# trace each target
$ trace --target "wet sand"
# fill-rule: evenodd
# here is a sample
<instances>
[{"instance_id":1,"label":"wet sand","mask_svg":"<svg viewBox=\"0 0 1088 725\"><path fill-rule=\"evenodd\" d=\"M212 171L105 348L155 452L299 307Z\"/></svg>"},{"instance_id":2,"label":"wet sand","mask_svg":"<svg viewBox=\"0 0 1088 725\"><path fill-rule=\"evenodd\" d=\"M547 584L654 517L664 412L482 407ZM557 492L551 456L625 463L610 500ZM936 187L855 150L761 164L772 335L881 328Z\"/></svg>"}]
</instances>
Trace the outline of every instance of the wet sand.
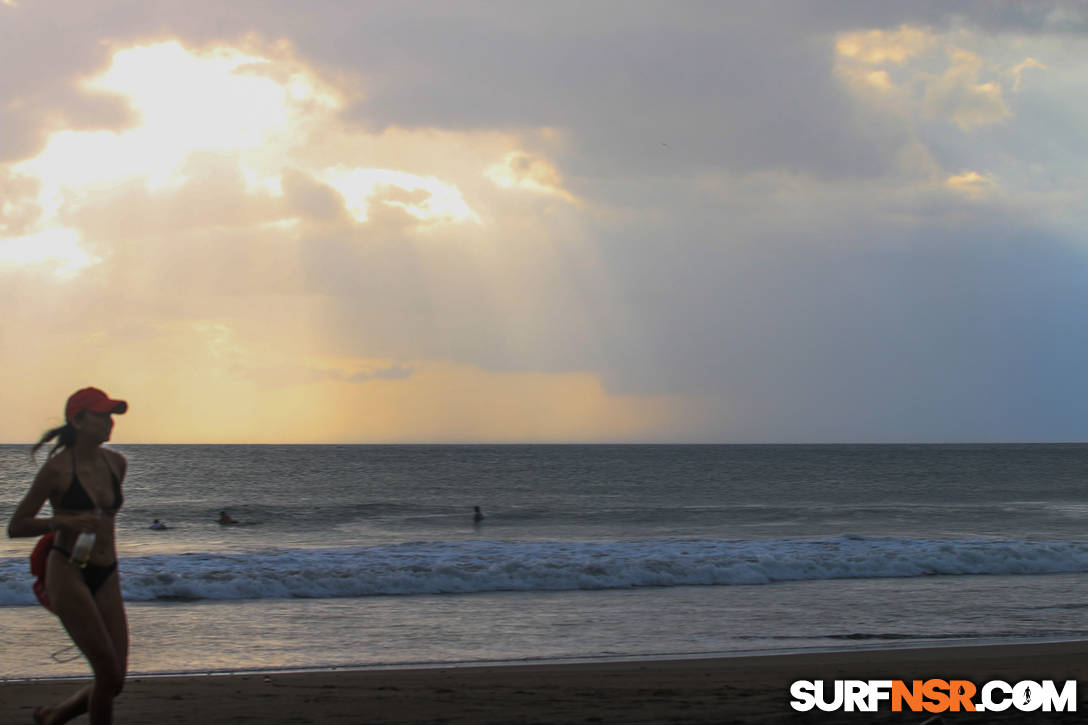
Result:
<instances>
[{"instance_id":1,"label":"wet sand","mask_svg":"<svg viewBox=\"0 0 1088 725\"><path fill-rule=\"evenodd\" d=\"M321 671L290 673L132 677L116 704L115 722L131 725L167 722L212 725L220 723L581 723L922 723L934 717L931 713L890 713L887 704L877 713L795 713L790 707L789 685L797 679L967 679L980 685L989 680L1078 680L1078 713L946 712L931 724L1082 722L1088 709L1088 642L877 650L743 657L497 666ZM0 723L32 723L34 706L59 700L81 684L70 679L0 683Z\"/></svg>"}]
</instances>

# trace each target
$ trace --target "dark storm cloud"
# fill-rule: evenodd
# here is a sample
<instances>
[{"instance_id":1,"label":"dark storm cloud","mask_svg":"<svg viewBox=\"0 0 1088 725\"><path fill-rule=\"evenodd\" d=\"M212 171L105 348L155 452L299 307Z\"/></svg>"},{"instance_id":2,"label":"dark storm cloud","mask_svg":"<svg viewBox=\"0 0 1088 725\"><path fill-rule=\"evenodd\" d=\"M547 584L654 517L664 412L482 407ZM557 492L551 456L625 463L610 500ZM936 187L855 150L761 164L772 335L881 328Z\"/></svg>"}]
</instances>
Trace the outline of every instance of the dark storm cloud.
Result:
<instances>
[{"instance_id":1,"label":"dark storm cloud","mask_svg":"<svg viewBox=\"0 0 1088 725\"><path fill-rule=\"evenodd\" d=\"M759 10L719 4L652 5L566 4L547 6L467 4L425 8L411 16L370 7L348 10L335 25L299 18L305 31L291 34L304 54L328 66L362 70L364 96L347 114L370 129L390 126L462 128L555 127L568 133L572 144L563 160L573 175L669 174L720 165L736 169L796 168L820 175L871 176L886 171L903 134L894 127L852 113L848 97L832 76L832 44L791 23L787 7Z\"/></svg>"},{"instance_id":2,"label":"dark storm cloud","mask_svg":"<svg viewBox=\"0 0 1088 725\"><path fill-rule=\"evenodd\" d=\"M630 245L657 247L653 238L624 237L606 242L607 256L622 257L628 268L621 294L631 322L616 333L604 368L606 386L616 392L667 390L719 397L718 437L758 440L1075 440L1088 435L1088 414L1081 391L1088 389L1088 339L1078 312L1088 301L1082 281L1088 273L1088 258L1080 245L996 209L975 209L970 223L952 231L947 224L923 221L909 225L867 222L859 212L851 229L830 221L797 237L794 244L777 243L743 251L731 246L715 224L677 237L668 254L642 254Z\"/></svg>"},{"instance_id":3,"label":"dark storm cloud","mask_svg":"<svg viewBox=\"0 0 1088 725\"><path fill-rule=\"evenodd\" d=\"M555 127L570 132L573 145L566 160L572 174L665 174L717 165L737 169L787 168L828 176L872 176L888 171L895 150L905 142L902 129L887 120L858 113L832 76L830 33L862 27L895 27L905 22L940 24L967 22L993 30L1083 30L1088 12L1075 3L813 3L807 2L735 3L451 3L417 4L408 11L401 3L277 2L214 4L117 2L104 8L43 2L6 10L19 21L0 25L0 37L10 57L24 59L0 72L0 89L6 97L44 110L7 114L0 156L13 159L28 153L41 143L46 109L61 109L81 126L121 127L126 121L124 109L108 97L91 98L71 88L80 73L106 62L109 48L102 43L175 34L195 44L235 39L254 31L271 38L288 37L308 59L331 71L359 74L364 95L347 114L368 128L433 126L446 128Z\"/></svg>"}]
</instances>

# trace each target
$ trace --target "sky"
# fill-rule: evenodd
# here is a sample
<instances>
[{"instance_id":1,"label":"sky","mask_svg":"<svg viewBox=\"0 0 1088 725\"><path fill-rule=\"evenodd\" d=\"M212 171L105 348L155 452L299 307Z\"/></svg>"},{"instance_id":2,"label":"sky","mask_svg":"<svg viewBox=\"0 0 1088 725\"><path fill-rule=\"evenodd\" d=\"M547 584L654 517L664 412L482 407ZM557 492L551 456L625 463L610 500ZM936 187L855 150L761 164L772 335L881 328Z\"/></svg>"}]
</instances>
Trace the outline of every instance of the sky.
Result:
<instances>
[{"instance_id":1,"label":"sky","mask_svg":"<svg viewBox=\"0 0 1088 725\"><path fill-rule=\"evenodd\" d=\"M711 443L1088 441L1088 204L1088 7L1079 2L722 1L456 2L0 0L0 348L7 414L0 419L0 441L29 442L62 421L65 398L91 384L131 404L114 431L117 443L674 442Z\"/></svg>"}]
</instances>

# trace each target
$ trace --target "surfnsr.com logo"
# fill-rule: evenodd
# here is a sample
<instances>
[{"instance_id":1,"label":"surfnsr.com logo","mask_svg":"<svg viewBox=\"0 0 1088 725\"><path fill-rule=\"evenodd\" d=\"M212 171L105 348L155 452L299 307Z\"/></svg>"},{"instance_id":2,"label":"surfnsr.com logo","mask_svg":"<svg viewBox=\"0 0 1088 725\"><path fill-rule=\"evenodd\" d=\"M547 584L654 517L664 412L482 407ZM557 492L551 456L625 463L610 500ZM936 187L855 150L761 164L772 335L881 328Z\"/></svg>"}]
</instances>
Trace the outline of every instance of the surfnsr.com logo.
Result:
<instances>
[{"instance_id":1,"label":"surfnsr.com logo","mask_svg":"<svg viewBox=\"0 0 1088 725\"><path fill-rule=\"evenodd\" d=\"M835 680L830 682L802 680L792 682L790 706L796 711L805 712L815 709L827 712L840 711L877 712L886 702L893 712L907 711L936 713L965 711L974 712L1000 712L1011 708L1025 712L1076 712L1077 681L1066 680L1059 686L1054 680L1009 682L994 679L979 686L968 680L927 679L907 682L902 680Z\"/></svg>"}]
</instances>

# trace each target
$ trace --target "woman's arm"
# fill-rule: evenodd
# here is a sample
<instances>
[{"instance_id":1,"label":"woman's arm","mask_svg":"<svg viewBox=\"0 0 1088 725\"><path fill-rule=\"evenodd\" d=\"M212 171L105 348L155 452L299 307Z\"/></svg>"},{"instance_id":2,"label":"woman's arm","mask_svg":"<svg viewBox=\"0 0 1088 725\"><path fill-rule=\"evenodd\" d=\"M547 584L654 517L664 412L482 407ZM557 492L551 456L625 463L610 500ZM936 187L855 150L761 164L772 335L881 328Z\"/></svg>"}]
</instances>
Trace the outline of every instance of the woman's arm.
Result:
<instances>
[{"instance_id":1,"label":"woman's arm","mask_svg":"<svg viewBox=\"0 0 1088 725\"><path fill-rule=\"evenodd\" d=\"M57 529L56 518L37 518L38 513L58 483L58 469L47 462L39 471L30 489L16 508L8 524L8 536L12 538L39 536Z\"/></svg>"},{"instance_id":2,"label":"woman's arm","mask_svg":"<svg viewBox=\"0 0 1088 725\"><path fill-rule=\"evenodd\" d=\"M78 533L95 530L96 518L91 514L79 514L61 515L50 518L37 518L38 513L52 492L67 482L66 471L61 467L47 462L38 473L29 491L16 508L8 524L8 536L12 538L38 536L61 529Z\"/></svg>"}]
</instances>

